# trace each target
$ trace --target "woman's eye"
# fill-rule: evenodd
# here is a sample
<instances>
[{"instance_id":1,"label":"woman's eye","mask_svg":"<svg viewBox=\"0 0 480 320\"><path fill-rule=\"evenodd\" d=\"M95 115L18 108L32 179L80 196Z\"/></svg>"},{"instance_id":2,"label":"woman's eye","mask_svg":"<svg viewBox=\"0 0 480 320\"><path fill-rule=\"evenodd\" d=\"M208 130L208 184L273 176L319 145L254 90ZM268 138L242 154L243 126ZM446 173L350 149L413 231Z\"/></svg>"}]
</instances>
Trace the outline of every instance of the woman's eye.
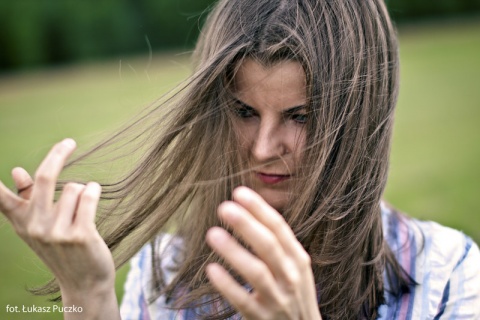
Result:
<instances>
[{"instance_id":1,"label":"woman's eye","mask_svg":"<svg viewBox=\"0 0 480 320\"><path fill-rule=\"evenodd\" d=\"M241 106L234 109L234 110L237 115L242 118L247 118L252 117L255 115L255 111L251 108L243 106Z\"/></svg>"},{"instance_id":2,"label":"woman's eye","mask_svg":"<svg viewBox=\"0 0 480 320\"><path fill-rule=\"evenodd\" d=\"M291 117L292 120L300 124L303 124L307 122L307 118L308 119L306 114L292 114Z\"/></svg>"}]
</instances>

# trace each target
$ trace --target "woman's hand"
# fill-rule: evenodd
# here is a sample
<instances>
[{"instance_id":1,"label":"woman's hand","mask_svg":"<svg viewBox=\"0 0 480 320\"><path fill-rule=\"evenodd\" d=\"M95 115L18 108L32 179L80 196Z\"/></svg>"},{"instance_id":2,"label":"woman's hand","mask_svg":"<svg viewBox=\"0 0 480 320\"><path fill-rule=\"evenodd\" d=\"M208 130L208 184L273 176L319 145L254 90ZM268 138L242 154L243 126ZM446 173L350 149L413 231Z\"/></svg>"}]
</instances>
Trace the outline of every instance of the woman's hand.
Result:
<instances>
[{"instance_id":1,"label":"woman's hand","mask_svg":"<svg viewBox=\"0 0 480 320\"><path fill-rule=\"evenodd\" d=\"M11 172L18 191L18 197L0 182L0 209L10 221L18 235L23 239L52 271L59 283L63 298L64 304L79 302L87 303L87 297L99 297L116 300L112 295L115 277L115 269L111 253L96 229L95 222L96 210L101 191L100 185L92 182L85 185L73 183L66 184L58 201L54 203L55 188L57 179L67 159L73 152L75 148L75 142L70 139L66 139L53 147L39 167L35 175L35 182L23 168L16 168ZM89 314L87 305L83 305L83 314L78 316L84 319Z\"/></svg>"},{"instance_id":2,"label":"woman's hand","mask_svg":"<svg viewBox=\"0 0 480 320\"><path fill-rule=\"evenodd\" d=\"M221 204L218 209L218 213L221 219L233 229L252 249L256 256L242 246L224 229L217 227L212 228L208 231L206 239L211 248L226 260L254 289L251 293L237 282L224 268L217 264L211 264L207 266L207 274L214 287L247 319L302 319L307 320L322 319L318 309L317 298L310 258L283 217L256 193L245 187L235 189L233 195L234 201L228 201Z\"/></svg>"}]
</instances>

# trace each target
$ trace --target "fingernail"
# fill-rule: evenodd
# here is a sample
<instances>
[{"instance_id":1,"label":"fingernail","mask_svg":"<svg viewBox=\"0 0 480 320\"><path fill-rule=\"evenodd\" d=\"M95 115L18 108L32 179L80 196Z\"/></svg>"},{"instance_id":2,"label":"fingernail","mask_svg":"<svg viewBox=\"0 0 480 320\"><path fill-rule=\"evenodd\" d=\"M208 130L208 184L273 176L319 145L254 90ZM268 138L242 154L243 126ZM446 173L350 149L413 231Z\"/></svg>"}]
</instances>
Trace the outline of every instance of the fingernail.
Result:
<instances>
[{"instance_id":1,"label":"fingernail","mask_svg":"<svg viewBox=\"0 0 480 320\"><path fill-rule=\"evenodd\" d=\"M69 138L62 140L62 144L67 147L72 149L75 148L76 144L76 143L73 139Z\"/></svg>"}]
</instances>

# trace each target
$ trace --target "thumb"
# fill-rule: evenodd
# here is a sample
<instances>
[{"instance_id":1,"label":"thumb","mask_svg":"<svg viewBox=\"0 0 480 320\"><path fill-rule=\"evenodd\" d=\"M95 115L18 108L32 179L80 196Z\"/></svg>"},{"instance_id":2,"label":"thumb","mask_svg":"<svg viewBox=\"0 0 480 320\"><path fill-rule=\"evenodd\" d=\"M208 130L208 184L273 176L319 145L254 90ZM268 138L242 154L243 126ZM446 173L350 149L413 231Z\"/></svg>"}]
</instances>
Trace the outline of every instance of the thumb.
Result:
<instances>
[{"instance_id":1,"label":"thumb","mask_svg":"<svg viewBox=\"0 0 480 320\"><path fill-rule=\"evenodd\" d=\"M23 202L21 198L16 195L9 189L0 181L0 211L5 214L6 217L10 220L15 213L13 212L21 206Z\"/></svg>"},{"instance_id":2,"label":"thumb","mask_svg":"<svg viewBox=\"0 0 480 320\"><path fill-rule=\"evenodd\" d=\"M15 186L18 191L18 195L22 198L26 200L29 200L32 192L34 183L33 180L25 169L18 167L17 167L12 170L12 175L15 185Z\"/></svg>"}]
</instances>

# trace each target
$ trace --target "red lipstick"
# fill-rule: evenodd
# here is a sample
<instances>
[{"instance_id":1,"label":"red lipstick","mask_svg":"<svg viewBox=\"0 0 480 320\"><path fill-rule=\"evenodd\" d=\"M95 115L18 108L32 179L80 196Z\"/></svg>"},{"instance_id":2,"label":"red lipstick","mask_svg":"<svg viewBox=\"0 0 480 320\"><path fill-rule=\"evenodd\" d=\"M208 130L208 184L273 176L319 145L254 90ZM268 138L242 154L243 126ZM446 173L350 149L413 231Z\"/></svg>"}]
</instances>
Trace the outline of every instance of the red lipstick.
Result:
<instances>
[{"instance_id":1,"label":"red lipstick","mask_svg":"<svg viewBox=\"0 0 480 320\"><path fill-rule=\"evenodd\" d=\"M264 182L263 183L271 185L276 184L289 179L292 176L288 175L266 174L267 173L256 172L256 175L260 181Z\"/></svg>"}]
</instances>

